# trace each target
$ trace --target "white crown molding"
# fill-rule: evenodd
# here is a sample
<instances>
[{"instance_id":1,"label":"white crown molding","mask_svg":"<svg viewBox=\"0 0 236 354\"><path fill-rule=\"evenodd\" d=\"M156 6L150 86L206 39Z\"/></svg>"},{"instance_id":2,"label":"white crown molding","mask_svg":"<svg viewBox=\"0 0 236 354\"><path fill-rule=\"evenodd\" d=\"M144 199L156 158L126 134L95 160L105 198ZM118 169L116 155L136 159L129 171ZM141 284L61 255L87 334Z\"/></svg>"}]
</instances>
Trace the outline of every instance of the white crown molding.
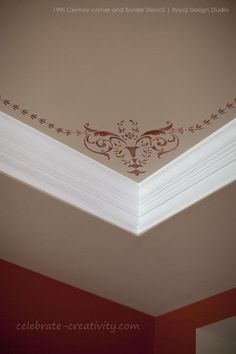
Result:
<instances>
[{"instance_id":1,"label":"white crown molding","mask_svg":"<svg viewBox=\"0 0 236 354\"><path fill-rule=\"evenodd\" d=\"M29 126L18 121L4 113L0 112L0 170L3 172L47 193L121 227L127 230L135 233L138 220L138 186L135 182L90 158Z\"/></svg>"},{"instance_id":2,"label":"white crown molding","mask_svg":"<svg viewBox=\"0 0 236 354\"><path fill-rule=\"evenodd\" d=\"M236 118L203 140L140 183L140 216L139 220L138 233L141 233L172 216L195 203L219 189L236 180Z\"/></svg>"},{"instance_id":3,"label":"white crown molding","mask_svg":"<svg viewBox=\"0 0 236 354\"><path fill-rule=\"evenodd\" d=\"M236 118L232 121L156 172L139 183L128 178L48 136L0 111L0 171L64 201L86 211L137 235L141 234L149 229L236 179Z\"/></svg>"}]
</instances>

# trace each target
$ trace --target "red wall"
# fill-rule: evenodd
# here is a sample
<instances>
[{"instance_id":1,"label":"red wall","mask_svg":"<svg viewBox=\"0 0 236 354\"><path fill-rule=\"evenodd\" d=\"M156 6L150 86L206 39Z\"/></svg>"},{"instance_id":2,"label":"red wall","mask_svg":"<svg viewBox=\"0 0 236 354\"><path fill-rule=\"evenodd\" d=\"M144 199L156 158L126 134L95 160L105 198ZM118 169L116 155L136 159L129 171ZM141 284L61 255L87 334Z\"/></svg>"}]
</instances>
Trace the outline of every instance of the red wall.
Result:
<instances>
[{"instance_id":1,"label":"red wall","mask_svg":"<svg viewBox=\"0 0 236 354\"><path fill-rule=\"evenodd\" d=\"M7 354L88 354L153 354L153 339L155 324L155 318L72 287L3 261L0 261L0 329L0 354ZM101 323L105 321L118 324L125 323L136 323L140 324L140 330L132 330L120 331L112 334L105 331L70 331L66 329L58 331L39 330L17 331L16 327L18 323L24 323L28 321L34 322L37 321L47 323L72 323L97 321Z\"/></svg>"},{"instance_id":2,"label":"red wall","mask_svg":"<svg viewBox=\"0 0 236 354\"><path fill-rule=\"evenodd\" d=\"M177 310L155 318L115 303L32 272L4 261L0 261L0 349L1 354L95 354L153 354L153 349L155 354L195 354L195 346L196 328L236 315L236 288ZM45 323L90 323L91 321L103 324L104 321L119 325L123 323L138 323L141 330L129 330L112 333L100 330L92 331L75 331L64 329L59 331L37 330L20 331L16 329L17 324L27 323L27 321Z\"/></svg>"},{"instance_id":3,"label":"red wall","mask_svg":"<svg viewBox=\"0 0 236 354\"><path fill-rule=\"evenodd\" d=\"M196 354L196 328L236 315L236 288L220 294L206 299L193 304L163 315L156 318L155 345L154 354Z\"/></svg>"}]
</instances>

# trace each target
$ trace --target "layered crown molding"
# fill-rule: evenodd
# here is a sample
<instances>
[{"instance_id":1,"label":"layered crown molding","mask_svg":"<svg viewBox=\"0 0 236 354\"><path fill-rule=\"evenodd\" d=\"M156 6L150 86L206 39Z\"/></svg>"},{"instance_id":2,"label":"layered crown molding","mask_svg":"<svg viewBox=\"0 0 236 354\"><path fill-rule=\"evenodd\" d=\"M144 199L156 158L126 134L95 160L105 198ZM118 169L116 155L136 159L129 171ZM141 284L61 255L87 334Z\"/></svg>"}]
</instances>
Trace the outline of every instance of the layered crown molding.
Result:
<instances>
[{"instance_id":1,"label":"layered crown molding","mask_svg":"<svg viewBox=\"0 0 236 354\"><path fill-rule=\"evenodd\" d=\"M0 111L0 170L5 173L15 178L81 209L137 235L141 234L222 187L236 180L236 118L159 170L139 183L132 180L50 137Z\"/></svg>"}]
</instances>

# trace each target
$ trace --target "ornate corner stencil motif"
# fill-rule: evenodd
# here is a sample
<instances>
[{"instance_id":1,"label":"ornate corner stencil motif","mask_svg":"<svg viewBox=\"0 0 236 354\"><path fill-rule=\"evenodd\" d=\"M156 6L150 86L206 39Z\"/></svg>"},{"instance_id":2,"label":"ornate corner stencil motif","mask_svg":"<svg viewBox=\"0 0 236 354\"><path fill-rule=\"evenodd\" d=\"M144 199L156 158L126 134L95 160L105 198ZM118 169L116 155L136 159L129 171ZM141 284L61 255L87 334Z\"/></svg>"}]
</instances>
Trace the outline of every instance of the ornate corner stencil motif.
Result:
<instances>
[{"instance_id":1,"label":"ornate corner stencil motif","mask_svg":"<svg viewBox=\"0 0 236 354\"><path fill-rule=\"evenodd\" d=\"M4 105L18 112L29 119L34 120L59 134L63 134L67 136L74 135L82 137L85 148L91 152L97 154L102 155L109 160L113 157L119 159L122 164L127 167L127 172L138 176L141 174L146 173L145 166L154 153L158 159L165 154L177 149L180 143L178 135L186 133L195 133L205 128L224 115L228 111L235 108L236 98L230 103L229 102L223 107L218 109L217 113L212 114L201 122L186 128L184 127L175 128L171 122L167 121L164 127L155 130L151 130L141 133L138 124L139 123L132 120L127 121L123 120L117 123L117 132L111 132L103 130L99 130L91 128L89 123L85 123L83 131L78 129L72 130L58 127L54 124L34 113L30 113L28 109L21 108L18 104L14 104L10 100L0 96L0 102Z\"/></svg>"},{"instance_id":2,"label":"ornate corner stencil motif","mask_svg":"<svg viewBox=\"0 0 236 354\"><path fill-rule=\"evenodd\" d=\"M85 124L85 133L84 144L89 151L106 156L109 160L112 153L115 158L120 159L121 163L127 167L127 172L131 173L136 176L147 171L142 169L150 158L153 152L156 152L158 159L162 155L176 149L179 144L179 140L176 134L172 132L173 124L169 122L166 122L166 126L157 130L148 131L141 134L137 123L132 120L126 122L123 120L117 123L118 128L118 132L116 133L105 131L101 131L90 128L89 123Z\"/></svg>"}]
</instances>

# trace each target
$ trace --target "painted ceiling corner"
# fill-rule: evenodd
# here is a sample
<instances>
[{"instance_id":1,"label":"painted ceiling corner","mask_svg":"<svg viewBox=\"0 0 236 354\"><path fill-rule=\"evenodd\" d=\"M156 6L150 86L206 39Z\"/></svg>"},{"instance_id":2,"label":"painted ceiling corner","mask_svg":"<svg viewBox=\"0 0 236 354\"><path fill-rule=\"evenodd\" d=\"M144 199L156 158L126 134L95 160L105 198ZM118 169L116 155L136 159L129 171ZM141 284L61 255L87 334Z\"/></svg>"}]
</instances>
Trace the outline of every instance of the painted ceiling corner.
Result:
<instances>
[{"instance_id":1,"label":"painted ceiling corner","mask_svg":"<svg viewBox=\"0 0 236 354\"><path fill-rule=\"evenodd\" d=\"M135 234L139 235L216 190L235 180L236 103L235 90L235 3L230 5L227 13L179 13L175 11L153 12L145 11L145 0L140 1L144 13L113 12L112 8L118 4L112 0L109 4L110 13L57 12L53 6L55 0L35 3L29 0L24 0L20 7L17 0L3 0L0 13L1 49L0 82L0 163L1 171L87 212ZM206 0L204 6L212 7L211 0ZM91 3L89 9L97 5Z\"/></svg>"}]
</instances>

